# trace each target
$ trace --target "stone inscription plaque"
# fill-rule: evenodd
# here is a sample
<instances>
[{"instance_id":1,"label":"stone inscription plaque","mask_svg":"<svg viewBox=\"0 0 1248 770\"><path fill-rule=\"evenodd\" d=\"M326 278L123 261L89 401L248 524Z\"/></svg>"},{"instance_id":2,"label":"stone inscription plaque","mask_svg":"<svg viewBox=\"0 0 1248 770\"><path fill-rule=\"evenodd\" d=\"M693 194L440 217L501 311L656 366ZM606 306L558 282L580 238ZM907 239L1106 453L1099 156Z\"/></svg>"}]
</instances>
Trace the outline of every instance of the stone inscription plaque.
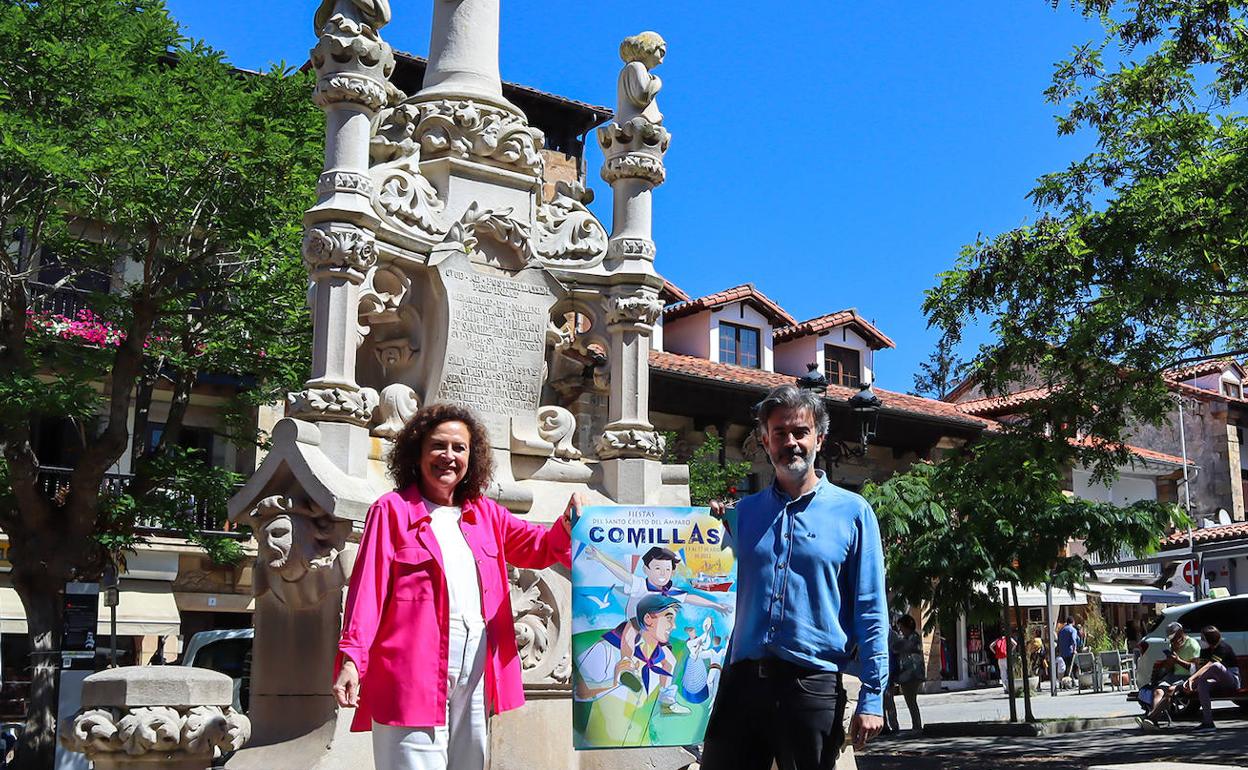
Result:
<instances>
[{"instance_id":1,"label":"stone inscription plaque","mask_svg":"<svg viewBox=\"0 0 1248 770\"><path fill-rule=\"evenodd\" d=\"M464 404L478 411L489 425L492 443L499 448L509 446L511 417L536 419L543 381L546 330L554 297L545 277L537 270L527 269L513 277L476 271L466 259L453 257L438 267L447 292L448 314L447 345L441 382L436 399Z\"/></svg>"}]
</instances>

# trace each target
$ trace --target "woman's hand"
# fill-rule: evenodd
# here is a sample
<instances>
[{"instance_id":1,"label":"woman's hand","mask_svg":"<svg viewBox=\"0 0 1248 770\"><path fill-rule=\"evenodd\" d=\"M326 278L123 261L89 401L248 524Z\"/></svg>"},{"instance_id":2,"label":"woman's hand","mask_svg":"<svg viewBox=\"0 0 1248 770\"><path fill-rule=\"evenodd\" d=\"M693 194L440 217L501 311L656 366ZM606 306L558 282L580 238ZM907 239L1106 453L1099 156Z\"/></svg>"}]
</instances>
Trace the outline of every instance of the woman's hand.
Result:
<instances>
[{"instance_id":1,"label":"woman's hand","mask_svg":"<svg viewBox=\"0 0 1248 770\"><path fill-rule=\"evenodd\" d=\"M576 519L579 518L581 508L586 507L588 503L588 497L583 493L577 492L572 494L569 500L561 519L568 532L571 532Z\"/></svg>"},{"instance_id":2,"label":"woman's hand","mask_svg":"<svg viewBox=\"0 0 1248 770\"><path fill-rule=\"evenodd\" d=\"M355 664L352 660L346 659L332 688L338 706L345 708L354 708L358 706L360 685L359 674Z\"/></svg>"},{"instance_id":3,"label":"woman's hand","mask_svg":"<svg viewBox=\"0 0 1248 770\"><path fill-rule=\"evenodd\" d=\"M721 500L716 499L709 502L710 515L718 520L722 521L725 515L726 509L725 503Z\"/></svg>"}]
</instances>

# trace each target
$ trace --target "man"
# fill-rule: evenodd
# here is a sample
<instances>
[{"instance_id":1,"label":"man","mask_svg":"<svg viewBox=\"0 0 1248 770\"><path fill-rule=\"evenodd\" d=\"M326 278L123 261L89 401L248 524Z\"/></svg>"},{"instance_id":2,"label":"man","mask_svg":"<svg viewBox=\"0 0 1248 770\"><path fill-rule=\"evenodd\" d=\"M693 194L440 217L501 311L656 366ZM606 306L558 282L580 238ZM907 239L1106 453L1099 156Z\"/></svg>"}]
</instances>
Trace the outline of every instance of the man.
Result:
<instances>
[{"instance_id":1,"label":"man","mask_svg":"<svg viewBox=\"0 0 1248 770\"><path fill-rule=\"evenodd\" d=\"M1240 688L1241 680L1236 653L1222 638L1220 631L1215 626L1209 625L1202 629L1202 636L1205 643L1199 654L1200 667L1184 682L1184 688L1197 693L1201 705L1202 721L1197 730L1215 730L1216 726L1212 718L1211 701L1213 697L1224 697L1232 694Z\"/></svg>"},{"instance_id":2,"label":"man","mask_svg":"<svg viewBox=\"0 0 1248 770\"><path fill-rule=\"evenodd\" d=\"M1065 621L1065 625L1058 631L1058 654L1062 659L1065 665L1065 670L1073 677L1072 661L1078 646L1079 636L1073 617L1068 616Z\"/></svg>"},{"instance_id":3,"label":"man","mask_svg":"<svg viewBox=\"0 0 1248 770\"><path fill-rule=\"evenodd\" d=\"M1157 663L1152 674L1151 687L1141 689L1141 700L1146 691L1152 696L1152 705L1146 716L1138 720L1141 727L1147 729L1156 728L1158 719L1164 714L1175 687L1185 682L1197 666L1201 650L1198 641L1187 635L1180 622L1172 622L1167 625L1166 633L1169 646L1165 651L1163 659Z\"/></svg>"},{"instance_id":4,"label":"man","mask_svg":"<svg viewBox=\"0 0 1248 770\"><path fill-rule=\"evenodd\" d=\"M870 506L859 496L834 486L813 466L829 426L821 397L789 384L773 389L757 407L757 429L777 478L771 488L745 498L730 512L720 503L712 504L712 514L724 518L738 561L737 618L728 659L707 731L702 770L768 770L775 761L782 770L820 770L834 768L844 738L842 721L846 698L841 678L857 654L862 686L849 734L859 749L883 728L882 695L887 683L887 616L882 549L877 520Z\"/></svg>"}]
</instances>

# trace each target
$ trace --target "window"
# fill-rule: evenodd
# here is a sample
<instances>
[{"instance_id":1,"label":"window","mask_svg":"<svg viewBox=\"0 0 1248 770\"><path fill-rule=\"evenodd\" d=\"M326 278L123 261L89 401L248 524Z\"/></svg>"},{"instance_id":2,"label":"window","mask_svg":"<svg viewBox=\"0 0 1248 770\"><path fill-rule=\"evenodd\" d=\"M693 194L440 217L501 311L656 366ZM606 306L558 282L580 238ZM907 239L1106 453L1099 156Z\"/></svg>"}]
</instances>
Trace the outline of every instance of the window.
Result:
<instances>
[{"instance_id":1,"label":"window","mask_svg":"<svg viewBox=\"0 0 1248 770\"><path fill-rule=\"evenodd\" d=\"M1222 633L1248 631L1248 597L1234 597L1205 605L1192 610L1181 616L1179 620L1190 635L1197 635L1206 625L1215 625Z\"/></svg>"},{"instance_id":2,"label":"window","mask_svg":"<svg viewBox=\"0 0 1248 770\"><path fill-rule=\"evenodd\" d=\"M834 345L825 345L825 371L829 384L851 387L859 387L861 378L861 361L859 351Z\"/></svg>"},{"instance_id":3,"label":"window","mask_svg":"<svg viewBox=\"0 0 1248 770\"><path fill-rule=\"evenodd\" d=\"M1231 398L1238 399L1242 398L1242 385L1232 382L1223 380L1222 385L1223 395Z\"/></svg>"},{"instance_id":4,"label":"window","mask_svg":"<svg viewBox=\"0 0 1248 770\"><path fill-rule=\"evenodd\" d=\"M720 362L754 368L760 368L760 335L757 329L721 322L719 326L720 354Z\"/></svg>"}]
</instances>

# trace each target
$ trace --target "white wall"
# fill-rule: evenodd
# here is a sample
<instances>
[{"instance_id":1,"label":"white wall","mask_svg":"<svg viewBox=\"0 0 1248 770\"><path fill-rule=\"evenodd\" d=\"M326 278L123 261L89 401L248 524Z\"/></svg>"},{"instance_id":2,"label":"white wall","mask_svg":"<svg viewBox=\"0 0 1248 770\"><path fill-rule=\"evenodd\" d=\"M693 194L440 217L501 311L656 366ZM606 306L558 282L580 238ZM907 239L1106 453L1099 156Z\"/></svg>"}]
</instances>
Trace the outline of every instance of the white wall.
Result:
<instances>
[{"instance_id":1,"label":"white wall","mask_svg":"<svg viewBox=\"0 0 1248 770\"><path fill-rule=\"evenodd\" d=\"M873 365L874 352L863 337L846 326L841 326L818 336L809 335L781 343L776 347L776 371L797 376L805 374L809 363L814 362L818 364L818 371L826 376L824 353L825 345L830 344L859 351L862 365L860 375L863 382L874 382Z\"/></svg>"},{"instance_id":2,"label":"white wall","mask_svg":"<svg viewBox=\"0 0 1248 770\"><path fill-rule=\"evenodd\" d=\"M710 312L701 312L664 322L663 349L668 352L710 359Z\"/></svg>"},{"instance_id":3,"label":"white wall","mask_svg":"<svg viewBox=\"0 0 1248 770\"><path fill-rule=\"evenodd\" d=\"M1155 477L1134 475L1122 471L1111 486L1092 483L1090 471L1074 470L1072 474L1073 492L1077 498L1112 503L1118 505L1126 505L1142 500L1157 500Z\"/></svg>"},{"instance_id":4,"label":"white wall","mask_svg":"<svg viewBox=\"0 0 1248 770\"><path fill-rule=\"evenodd\" d=\"M651 335L651 349L657 351L664 351L664 320L660 314L653 327Z\"/></svg>"},{"instance_id":5,"label":"white wall","mask_svg":"<svg viewBox=\"0 0 1248 770\"><path fill-rule=\"evenodd\" d=\"M752 307L743 302L735 302L710 312L708 340L711 360L719 363L719 325L721 321L758 330L760 338L760 365L763 370L774 372L772 333L772 327L768 319Z\"/></svg>"}]
</instances>

